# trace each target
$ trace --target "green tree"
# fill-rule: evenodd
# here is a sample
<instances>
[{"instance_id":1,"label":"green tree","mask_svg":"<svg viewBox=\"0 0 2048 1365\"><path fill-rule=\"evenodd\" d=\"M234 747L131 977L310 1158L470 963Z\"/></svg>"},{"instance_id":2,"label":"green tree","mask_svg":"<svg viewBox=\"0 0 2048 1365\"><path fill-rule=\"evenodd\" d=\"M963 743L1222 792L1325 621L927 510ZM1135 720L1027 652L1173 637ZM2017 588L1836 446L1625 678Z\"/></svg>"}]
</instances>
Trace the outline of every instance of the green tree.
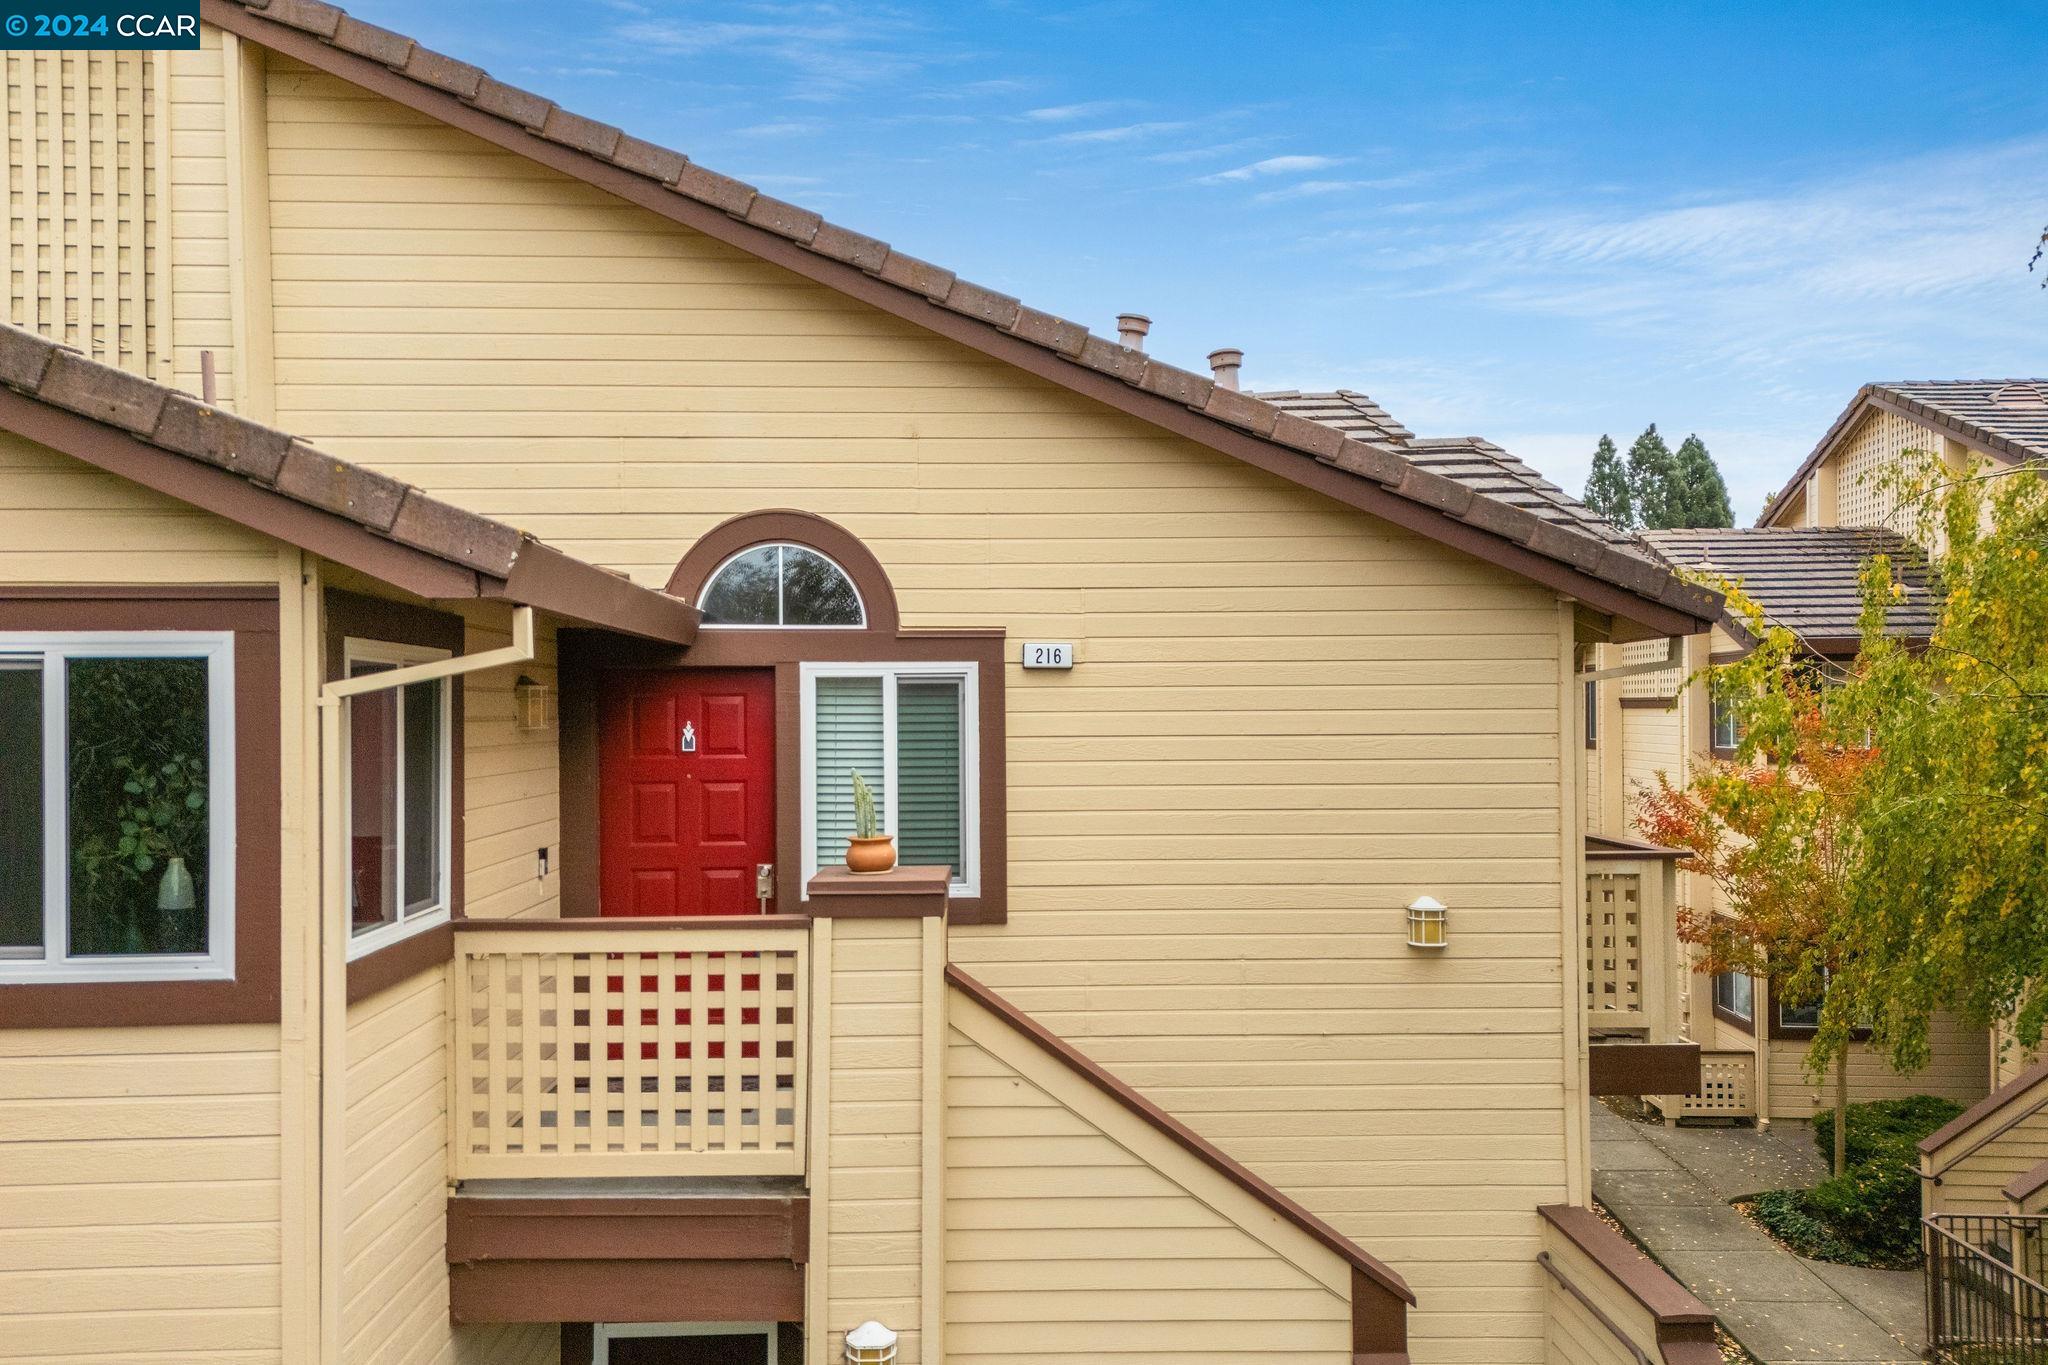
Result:
<instances>
[{"instance_id":1,"label":"green tree","mask_svg":"<svg viewBox=\"0 0 2048 1365\"><path fill-rule=\"evenodd\" d=\"M1842 745L1827 716L1821 689L1806 670L1776 668L1781 717L1777 747L1767 755L1752 751L1732 761L1710 761L1681 789L1661 775L1639 803L1636 825L1655 843L1689 851L1680 869L1701 874L1720 891L1721 906L1679 908L1678 937L1701 950L1694 970L1707 973L1739 972L1768 983L1774 1003L1824 999L1841 960L1837 926L1857 885L1867 877L1860 819L1872 757L1868 748ZM1836 1077L1835 1176L1846 1170L1845 1127L1847 1035L1809 1053L1808 1066L1817 1075L1832 1059Z\"/></svg>"},{"instance_id":2,"label":"green tree","mask_svg":"<svg viewBox=\"0 0 2048 1365\"><path fill-rule=\"evenodd\" d=\"M1674 519L1668 524L1673 527L1732 527L1732 510L1723 477L1705 445L1696 434L1689 434L1674 457L1675 473Z\"/></svg>"},{"instance_id":3,"label":"green tree","mask_svg":"<svg viewBox=\"0 0 2048 1365\"><path fill-rule=\"evenodd\" d=\"M1666 529L1681 523L1673 522L1676 462L1653 422L1633 443L1627 459L1626 474L1631 504L1639 527L1643 529Z\"/></svg>"},{"instance_id":4,"label":"green tree","mask_svg":"<svg viewBox=\"0 0 2048 1365\"><path fill-rule=\"evenodd\" d=\"M1589 508L1617 527L1626 530L1636 529L1635 517L1627 475L1611 437L1603 433L1594 454L1583 500Z\"/></svg>"},{"instance_id":5,"label":"green tree","mask_svg":"<svg viewBox=\"0 0 2048 1365\"><path fill-rule=\"evenodd\" d=\"M2037 465L1955 476L1933 457L1911 452L1902 470L1885 478L1931 559L1940 590L1931 637L1923 646L1886 633L1887 618L1908 597L1889 556L1876 556L1864 567L1861 652L1824 687L1827 744L1870 750L1857 817L1862 872L1847 884L1828 933L1831 976L1811 1054L1824 1059L1863 1026L1894 1067L1907 1071L1927 1064L1933 1015L1951 1010L1975 1026L2009 1025L2018 1047L2038 1047L2048 1013L2048 766L2048 478ZM1745 660L1718 672L1748 730L1739 757L1768 759L1798 745L1799 700L1827 670L1805 658L1786 632L1766 629L1764 643Z\"/></svg>"}]
</instances>

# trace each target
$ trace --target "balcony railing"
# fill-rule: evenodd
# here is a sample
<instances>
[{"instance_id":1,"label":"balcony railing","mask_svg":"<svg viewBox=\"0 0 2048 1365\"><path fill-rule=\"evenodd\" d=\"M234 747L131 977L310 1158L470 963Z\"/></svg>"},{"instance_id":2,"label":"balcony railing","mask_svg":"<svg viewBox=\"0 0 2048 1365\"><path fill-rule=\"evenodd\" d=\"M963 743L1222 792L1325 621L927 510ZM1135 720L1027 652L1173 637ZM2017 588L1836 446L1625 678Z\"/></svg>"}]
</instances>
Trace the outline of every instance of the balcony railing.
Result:
<instances>
[{"instance_id":1,"label":"balcony railing","mask_svg":"<svg viewBox=\"0 0 2048 1365\"><path fill-rule=\"evenodd\" d=\"M805 918L768 917L460 922L456 936L451 1122L453 1174L461 1178L802 1174L804 1162L809 935Z\"/></svg>"},{"instance_id":2,"label":"balcony railing","mask_svg":"<svg viewBox=\"0 0 2048 1365\"><path fill-rule=\"evenodd\" d=\"M2048 1216L1938 1214L1923 1220L1927 1327L1930 1358L1958 1365L2048 1365L2048 1289L2042 1282L2044 1234L2048 1234Z\"/></svg>"}]
</instances>

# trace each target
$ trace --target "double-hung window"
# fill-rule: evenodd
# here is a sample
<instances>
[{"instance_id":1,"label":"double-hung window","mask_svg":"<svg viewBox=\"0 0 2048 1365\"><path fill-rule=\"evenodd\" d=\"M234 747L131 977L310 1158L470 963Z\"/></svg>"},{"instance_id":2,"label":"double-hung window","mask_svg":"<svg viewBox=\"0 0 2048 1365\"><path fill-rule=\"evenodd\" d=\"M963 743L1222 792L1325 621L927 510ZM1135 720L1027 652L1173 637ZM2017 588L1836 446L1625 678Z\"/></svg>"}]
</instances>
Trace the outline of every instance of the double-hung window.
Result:
<instances>
[{"instance_id":1,"label":"double-hung window","mask_svg":"<svg viewBox=\"0 0 2048 1365\"><path fill-rule=\"evenodd\" d=\"M356 695L347 700L346 740L347 839L351 958L448 920L451 903L452 696L448 679L434 679ZM347 677L357 678L448 658L445 650L352 639L343 644Z\"/></svg>"},{"instance_id":2,"label":"double-hung window","mask_svg":"<svg viewBox=\"0 0 2048 1365\"><path fill-rule=\"evenodd\" d=\"M977 669L973 663L864 665L819 663L802 667L804 870L806 882L820 868L841 863L855 824L851 777L857 771L873 791L881 833L896 835L899 862L907 866L950 866L953 896L979 895L979 791Z\"/></svg>"},{"instance_id":3,"label":"double-hung window","mask_svg":"<svg viewBox=\"0 0 2048 1365\"><path fill-rule=\"evenodd\" d=\"M0 633L0 982L223 980L233 978L235 823L233 635L225 632Z\"/></svg>"}]
</instances>

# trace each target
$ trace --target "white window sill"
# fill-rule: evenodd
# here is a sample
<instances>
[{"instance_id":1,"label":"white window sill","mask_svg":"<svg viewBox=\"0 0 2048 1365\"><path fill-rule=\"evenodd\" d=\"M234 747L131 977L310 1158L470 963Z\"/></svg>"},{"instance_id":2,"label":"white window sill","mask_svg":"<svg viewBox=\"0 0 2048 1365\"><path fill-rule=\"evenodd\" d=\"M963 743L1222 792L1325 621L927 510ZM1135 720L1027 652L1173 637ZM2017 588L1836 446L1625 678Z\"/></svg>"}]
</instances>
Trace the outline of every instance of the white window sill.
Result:
<instances>
[{"instance_id":1,"label":"white window sill","mask_svg":"<svg viewBox=\"0 0 2048 1365\"><path fill-rule=\"evenodd\" d=\"M212 958L140 958L128 961L80 960L58 963L21 959L0 959L0 985L77 984L136 984L156 982L234 981L233 968Z\"/></svg>"},{"instance_id":2,"label":"white window sill","mask_svg":"<svg viewBox=\"0 0 2048 1365\"><path fill-rule=\"evenodd\" d=\"M347 952L347 960L351 962L450 922L451 916L446 905L413 913L396 923L382 926L358 935L352 935Z\"/></svg>"}]
</instances>

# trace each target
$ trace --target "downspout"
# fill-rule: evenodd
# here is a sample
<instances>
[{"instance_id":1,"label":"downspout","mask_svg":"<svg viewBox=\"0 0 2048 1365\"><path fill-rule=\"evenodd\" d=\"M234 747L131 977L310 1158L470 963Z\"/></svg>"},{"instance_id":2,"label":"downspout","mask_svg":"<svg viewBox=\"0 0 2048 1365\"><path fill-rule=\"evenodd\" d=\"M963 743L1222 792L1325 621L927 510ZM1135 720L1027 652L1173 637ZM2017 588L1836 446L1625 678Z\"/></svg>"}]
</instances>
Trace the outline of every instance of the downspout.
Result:
<instances>
[{"instance_id":1,"label":"downspout","mask_svg":"<svg viewBox=\"0 0 2048 1365\"><path fill-rule=\"evenodd\" d=\"M418 683L463 676L501 666L531 662L535 656L534 610L529 605L514 608L510 646L326 683L319 690L321 763L319 776L321 804L320 995L319 1317L321 1365L341 1365L342 1198L345 1157L346 975L347 937L344 912L348 886L344 828L342 707L349 698Z\"/></svg>"}]
</instances>

